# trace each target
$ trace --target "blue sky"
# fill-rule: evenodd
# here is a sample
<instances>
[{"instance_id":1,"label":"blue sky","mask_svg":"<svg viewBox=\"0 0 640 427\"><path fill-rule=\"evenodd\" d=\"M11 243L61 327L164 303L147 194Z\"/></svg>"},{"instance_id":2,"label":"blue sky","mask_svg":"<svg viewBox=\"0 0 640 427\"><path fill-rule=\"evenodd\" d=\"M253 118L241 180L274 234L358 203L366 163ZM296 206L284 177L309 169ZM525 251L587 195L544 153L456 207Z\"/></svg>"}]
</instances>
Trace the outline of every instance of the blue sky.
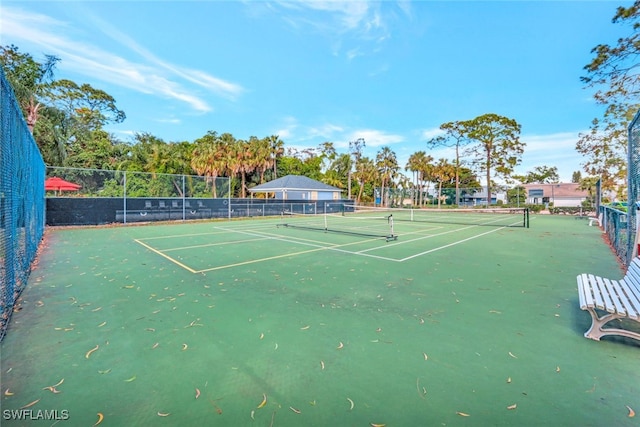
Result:
<instances>
[{"instance_id":1,"label":"blue sky","mask_svg":"<svg viewBox=\"0 0 640 427\"><path fill-rule=\"evenodd\" d=\"M395 152L402 167L412 153L423 149L436 158L454 159L450 150L429 151L426 144L444 122L471 119L487 112L514 118L522 127L521 140L528 145L517 173L524 173L538 166L557 166L562 181L568 181L584 160L574 149L579 136L602 111L580 81L584 66L592 59L591 49L601 43L613 44L632 30L611 22L617 6L630 6L632 1L495 1L416 1L348 2L326 1L175 1L3 1L0 5L0 44L13 44L41 61L46 53L61 57L55 77L87 83L112 95L128 119L106 129L127 142L135 132L148 132L166 141L192 141L212 131L232 133L237 138L278 134L288 148L314 147L331 140L339 152L346 152L349 140L366 139L365 155L372 157L385 144Z\"/></svg>"}]
</instances>

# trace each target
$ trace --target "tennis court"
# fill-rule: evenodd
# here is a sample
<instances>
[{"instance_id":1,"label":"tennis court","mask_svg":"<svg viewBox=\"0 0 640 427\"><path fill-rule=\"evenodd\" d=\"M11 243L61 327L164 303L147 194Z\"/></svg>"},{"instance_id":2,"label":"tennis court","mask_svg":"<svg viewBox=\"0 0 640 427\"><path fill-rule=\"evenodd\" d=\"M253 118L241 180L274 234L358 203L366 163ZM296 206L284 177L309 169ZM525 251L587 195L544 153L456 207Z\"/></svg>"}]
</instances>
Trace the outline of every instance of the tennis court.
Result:
<instances>
[{"instance_id":1,"label":"tennis court","mask_svg":"<svg viewBox=\"0 0 640 427\"><path fill-rule=\"evenodd\" d=\"M636 425L626 406L640 409L637 374L639 344L623 338L608 338L596 343L581 336L591 323L588 313L579 311L575 275L587 271L610 277L622 276L621 269L598 228L571 217L531 215L529 228L521 215L502 214L505 220L447 219L452 223L401 218L400 212L332 216L322 215L119 227L51 229L2 345L2 420L10 425L178 425L264 426L389 425ZM42 421L7 420L5 410L57 411L60 419Z\"/></svg>"}]
</instances>

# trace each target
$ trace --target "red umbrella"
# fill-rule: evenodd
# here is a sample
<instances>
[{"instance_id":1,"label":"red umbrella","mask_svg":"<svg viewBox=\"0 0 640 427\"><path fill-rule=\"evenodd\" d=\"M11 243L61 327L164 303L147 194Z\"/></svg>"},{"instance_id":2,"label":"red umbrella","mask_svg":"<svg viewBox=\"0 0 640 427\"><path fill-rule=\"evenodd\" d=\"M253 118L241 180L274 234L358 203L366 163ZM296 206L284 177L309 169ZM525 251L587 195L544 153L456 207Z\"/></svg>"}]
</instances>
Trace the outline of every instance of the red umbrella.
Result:
<instances>
[{"instance_id":1,"label":"red umbrella","mask_svg":"<svg viewBox=\"0 0 640 427\"><path fill-rule=\"evenodd\" d=\"M58 177L50 177L45 180L45 191L55 191L59 192L66 191L76 191L83 187L82 186L62 179Z\"/></svg>"}]
</instances>

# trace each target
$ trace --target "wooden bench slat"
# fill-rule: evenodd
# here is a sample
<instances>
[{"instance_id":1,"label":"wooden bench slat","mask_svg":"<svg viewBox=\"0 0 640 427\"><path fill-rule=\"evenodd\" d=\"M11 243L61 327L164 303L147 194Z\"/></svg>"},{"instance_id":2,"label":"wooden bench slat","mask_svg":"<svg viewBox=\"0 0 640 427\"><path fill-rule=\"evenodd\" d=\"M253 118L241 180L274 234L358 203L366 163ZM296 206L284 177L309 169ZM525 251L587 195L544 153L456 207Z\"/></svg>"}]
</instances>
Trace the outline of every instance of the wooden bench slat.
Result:
<instances>
[{"instance_id":1,"label":"wooden bench slat","mask_svg":"<svg viewBox=\"0 0 640 427\"><path fill-rule=\"evenodd\" d=\"M625 296L620 298L620 299L624 304L627 315L631 319L637 320L640 313L640 301L637 296L633 293L632 288L623 280L617 283L620 288L620 293Z\"/></svg>"},{"instance_id":2,"label":"wooden bench slat","mask_svg":"<svg viewBox=\"0 0 640 427\"><path fill-rule=\"evenodd\" d=\"M625 290L631 302L634 306L636 315L640 316L640 258L634 258L631 264L628 272L623 281L626 286Z\"/></svg>"},{"instance_id":3,"label":"wooden bench slat","mask_svg":"<svg viewBox=\"0 0 640 427\"><path fill-rule=\"evenodd\" d=\"M585 281L588 280L585 273L577 276L578 288L580 307L582 310L586 309L589 303L587 301L588 298L586 294L588 290L586 289L588 285Z\"/></svg>"},{"instance_id":4,"label":"wooden bench slat","mask_svg":"<svg viewBox=\"0 0 640 427\"><path fill-rule=\"evenodd\" d=\"M589 274L589 283L593 292L593 301L596 307L600 309L600 310L604 310L604 301L602 298L602 294L598 285L598 278L592 274Z\"/></svg>"},{"instance_id":5,"label":"wooden bench slat","mask_svg":"<svg viewBox=\"0 0 640 427\"><path fill-rule=\"evenodd\" d=\"M626 305L624 301L626 298L620 286L618 281L608 279L604 278L603 280L607 289L607 293L612 303L615 310L609 312L615 312L622 315L627 316Z\"/></svg>"},{"instance_id":6,"label":"wooden bench slat","mask_svg":"<svg viewBox=\"0 0 640 427\"><path fill-rule=\"evenodd\" d=\"M596 301L596 307L602 310L605 310L609 312L613 312L613 305L607 291L603 281L603 278L599 276L594 276L594 280L592 284L594 288L595 297Z\"/></svg>"},{"instance_id":7,"label":"wooden bench slat","mask_svg":"<svg viewBox=\"0 0 640 427\"><path fill-rule=\"evenodd\" d=\"M640 289L632 283L630 283L625 279L620 281L620 285L621 289L624 293L627 301L626 300L627 313L630 318L637 319L640 315Z\"/></svg>"}]
</instances>

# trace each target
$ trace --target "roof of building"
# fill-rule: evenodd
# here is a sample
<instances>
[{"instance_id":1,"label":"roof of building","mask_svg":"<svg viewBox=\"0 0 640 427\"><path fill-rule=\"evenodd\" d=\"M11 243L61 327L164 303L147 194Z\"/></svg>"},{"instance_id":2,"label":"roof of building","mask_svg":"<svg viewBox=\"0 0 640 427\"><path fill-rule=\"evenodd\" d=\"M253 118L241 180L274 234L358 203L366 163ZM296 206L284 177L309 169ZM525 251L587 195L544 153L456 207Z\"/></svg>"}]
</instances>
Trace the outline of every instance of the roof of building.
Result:
<instances>
[{"instance_id":1,"label":"roof of building","mask_svg":"<svg viewBox=\"0 0 640 427\"><path fill-rule=\"evenodd\" d=\"M304 176L294 175L288 175L283 177L273 180L264 184L258 185L249 189L250 192L269 192L297 190L312 191L319 191L330 192L341 191L341 189Z\"/></svg>"},{"instance_id":2,"label":"roof of building","mask_svg":"<svg viewBox=\"0 0 640 427\"><path fill-rule=\"evenodd\" d=\"M548 184L525 184L524 186L528 191L534 189L543 190L543 196L548 197L561 198L565 197L569 198L580 197L588 197L588 191L580 189L580 185L577 183L562 183Z\"/></svg>"}]
</instances>

